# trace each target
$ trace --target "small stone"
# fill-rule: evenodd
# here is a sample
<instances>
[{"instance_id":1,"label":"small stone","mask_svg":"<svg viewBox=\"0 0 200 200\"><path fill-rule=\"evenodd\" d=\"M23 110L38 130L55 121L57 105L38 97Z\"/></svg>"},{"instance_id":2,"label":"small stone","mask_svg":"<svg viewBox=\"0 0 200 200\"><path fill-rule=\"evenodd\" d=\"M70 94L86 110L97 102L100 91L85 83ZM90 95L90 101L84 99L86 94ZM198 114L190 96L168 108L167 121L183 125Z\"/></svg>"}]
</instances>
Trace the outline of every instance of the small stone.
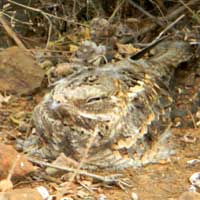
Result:
<instances>
[{"instance_id":1,"label":"small stone","mask_svg":"<svg viewBox=\"0 0 200 200\"><path fill-rule=\"evenodd\" d=\"M132 200L138 200L138 196L137 193L132 192L131 196L132 198Z\"/></svg>"},{"instance_id":2,"label":"small stone","mask_svg":"<svg viewBox=\"0 0 200 200\"><path fill-rule=\"evenodd\" d=\"M194 185L190 185L188 189L189 192L196 192L197 190L197 189Z\"/></svg>"},{"instance_id":3,"label":"small stone","mask_svg":"<svg viewBox=\"0 0 200 200\"><path fill-rule=\"evenodd\" d=\"M106 195L102 194L100 194L98 198L98 200L107 200L107 199Z\"/></svg>"},{"instance_id":4,"label":"small stone","mask_svg":"<svg viewBox=\"0 0 200 200\"><path fill-rule=\"evenodd\" d=\"M48 191L45 187L41 186L37 187L36 189L38 192L43 198L44 199L46 199L50 196Z\"/></svg>"},{"instance_id":5,"label":"small stone","mask_svg":"<svg viewBox=\"0 0 200 200\"><path fill-rule=\"evenodd\" d=\"M200 119L200 110L196 112L196 116L199 120Z\"/></svg>"}]
</instances>

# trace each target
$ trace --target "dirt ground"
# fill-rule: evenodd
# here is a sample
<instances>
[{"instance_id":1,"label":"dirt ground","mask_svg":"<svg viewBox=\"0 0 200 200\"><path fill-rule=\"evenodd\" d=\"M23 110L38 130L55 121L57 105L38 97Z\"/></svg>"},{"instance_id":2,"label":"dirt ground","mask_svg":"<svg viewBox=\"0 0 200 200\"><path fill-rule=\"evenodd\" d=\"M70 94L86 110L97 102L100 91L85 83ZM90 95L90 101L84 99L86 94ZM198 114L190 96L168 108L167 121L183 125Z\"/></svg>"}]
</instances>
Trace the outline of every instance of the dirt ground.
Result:
<instances>
[{"instance_id":1,"label":"dirt ground","mask_svg":"<svg viewBox=\"0 0 200 200\"><path fill-rule=\"evenodd\" d=\"M131 168L122 171L102 172L92 172L100 175L121 174L130 187L121 188L113 185L109 186L101 183L97 183L91 178L83 176L78 176L71 181L73 174L68 172L66 175L58 175L54 177L44 175L44 167L37 165L39 170L23 177L12 177L13 188L34 188L38 186L42 186L46 187L51 195L55 195L63 193L63 183L68 184L67 188L64 192L67 200L95 200L93 199L103 200L177 200L182 193L189 190L190 184L189 179L192 174L196 172L200 172L200 93L199 89L200 83L200 62L195 58L191 63L187 63L177 69L171 85L171 91L174 98L174 105L172 109L172 134L171 143L175 152L169 159L158 163L135 169ZM123 43L123 37L119 40L121 32L127 41L140 44L149 43L157 34L156 28L161 21L157 24L146 22L143 18L139 18L141 12L133 10L129 13L133 18L128 19L126 24L118 24L112 27L110 23L92 25L96 35L93 39L88 27L92 24L85 27L85 23L81 28L71 29L71 26L67 27L71 32L60 38L60 32L57 33L57 25L61 25L66 26L65 21L59 24L56 20L56 25L52 31L56 39L47 45L43 37L48 32L50 28L44 29L37 27L38 40L34 38L22 37L24 30L17 26L13 30L18 33L19 38L25 43L28 50L38 51L36 47L40 45L43 53L35 54L37 61L41 62L50 57L55 57L55 64L53 59L52 63L56 65L63 62L63 56L70 63L72 56L79 46L82 40L91 40L98 43L105 45L109 50L105 56L108 61L121 59L138 49L124 45L120 47L120 43ZM35 106L40 102L43 97L51 88L44 87L32 95L27 95L20 97L16 95L2 94L0 92L0 143L12 145L15 149L15 142L17 138L27 138L34 130L31 119L31 114ZM172 37L182 31L185 39L191 42L196 41L195 29L199 29L199 12L198 7L192 9L196 12L188 15L189 21L183 21L181 27L176 27L172 32ZM89 57L93 52L89 53L88 59L83 50L83 59L80 51L79 60L81 64L88 60L93 60L93 57ZM12 46L14 41L5 43L1 35L0 47ZM128 36L134 35L133 29L142 29L135 35L135 41L128 39ZM171 13L167 14L165 20L173 21L177 17L171 18ZM163 31L170 24L166 24L158 31ZM23 66L23 59L17 63ZM45 52L45 44L50 50ZM141 41L139 36L144 34L145 35ZM180 7L178 3L173 11ZM5 159L0 156L0 163ZM162 1L157 1L162 7ZM19 73L16 79L22 77ZM197 159L195 163L188 162ZM186 14L182 10L179 14ZM167 13L168 7L163 11ZM197 16L198 23L194 20ZM71 13L71 7L67 7ZM198 0L197 3L192 5L199 5ZM177 1L170 1L175 4ZM142 28L147 29L146 33ZM51 70L46 69L45 73ZM129 3L125 10L129 8ZM102 30L97 29L102 26ZM17 85L14 89L19 89ZM85 10L81 10L80 14ZM180 38L184 37L180 34ZM53 198L57 200L61 198ZM118 8L116 6L116 13ZM160 19L160 17L153 19ZM194 31L192 28L194 24ZM2 102L1 98L4 98ZM130 26L131 24L135 27Z\"/></svg>"},{"instance_id":2,"label":"dirt ground","mask_svg":"<svg viewBox=\"0 0 200 200\"><path fill-rule=\"evenodd\" d=\"M199 116L199 97L198 93L200 81L198 74L198 66L196 63L194 67L184 67L177 69L174 88L175 103L173 118L173 126L172 130L173 136L171 140L176 152L169 160L159 164L155 164L136 169L129 169L111 173L122 173L124 178L127 178L131 188L128 187L123 190L115 186L110 187L92 184L89 186L93 188L90 192L78 183L72 183L70 187L72 191L76 190L85 191L89 196L98 197L103 194L109 199L116 200L120 199L127 200L131 199L131 194L136 193L140 199L149 200L156 200L167 199L171 200L176 199L185 191L187 191L190 185L189 178L192 174L199 171L200 163L193 164L189 164L186 162L195 159L199 159L200 145L200 129L198 124ZM16 138L29 133L27 127L31 128L30 113L34 107L41 99L44 94L44 91L33 95L18 98L13 96L8 104L2 104L0 111L0 130L2 142L14 145ZM53 181L45 181L35 175L25 177L20 180L14 180L15 188L34 187L40 185L44 185L49 189L50 193L54 194L59 186L58 182L62 183L61 176L59 176ZM77 192L71 192L73 193L68 195L75 199L90 199L77 197ZM184 80L184 73L194 78L190 78L187 82L187 75ZM82 181L87 182L84 178L81 178Z\"/></svg>"}]
</instances>

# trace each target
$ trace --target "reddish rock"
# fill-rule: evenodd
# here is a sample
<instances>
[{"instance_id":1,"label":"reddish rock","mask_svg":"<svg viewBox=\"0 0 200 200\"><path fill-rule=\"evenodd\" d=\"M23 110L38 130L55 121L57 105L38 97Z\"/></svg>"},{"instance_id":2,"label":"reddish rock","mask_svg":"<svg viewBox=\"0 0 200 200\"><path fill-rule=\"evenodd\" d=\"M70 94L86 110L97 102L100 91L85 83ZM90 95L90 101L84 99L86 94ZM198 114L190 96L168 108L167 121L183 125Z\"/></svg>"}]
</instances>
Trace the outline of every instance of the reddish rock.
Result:
<instances>
[{"instance_id":1,"label":"reddish rock","mask_svg":"<svg viewBox=\"0 0 200 200\"><path fill-rule=\"evenodd\" d=\"M37 169L34 167L27 159L25 155L21 154L20 154L10 145L0 144L0 178L6 178L10 172L12 177L19 176L24 176L29 173Z\"/></svg>"}]
</instances>

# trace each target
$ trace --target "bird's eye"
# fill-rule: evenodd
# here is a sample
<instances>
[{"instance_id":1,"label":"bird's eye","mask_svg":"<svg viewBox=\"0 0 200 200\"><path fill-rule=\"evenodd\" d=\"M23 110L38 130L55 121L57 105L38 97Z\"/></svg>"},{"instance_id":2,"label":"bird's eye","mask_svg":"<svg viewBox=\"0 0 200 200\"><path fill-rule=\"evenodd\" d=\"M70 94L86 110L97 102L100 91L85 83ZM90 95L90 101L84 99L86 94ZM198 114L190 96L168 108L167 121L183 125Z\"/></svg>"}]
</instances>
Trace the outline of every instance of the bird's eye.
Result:
<instances>
[{"instance_id":1,"label":"bird's eye","mask_svg":"<svg viewBox=\"0 0 200 200\"><path fill-rule=\"evenodd\" d=\"M96 102L94 101L98 101L103 98L100 97L92 97L87 99L87 103Z\"/></svg>"},{"instance_id":2,"label":"bird's eye","mask_svg":"<svg viewBox=\"0 0 200 200\"><path fill-rule=\"evenodd\" d=\"M108 99L108 97L106 96L101 96L99 97L90 97L87 99L87 103L95 102L96 100L96 102L102 100Z\"/></svg>"}]
</instances>

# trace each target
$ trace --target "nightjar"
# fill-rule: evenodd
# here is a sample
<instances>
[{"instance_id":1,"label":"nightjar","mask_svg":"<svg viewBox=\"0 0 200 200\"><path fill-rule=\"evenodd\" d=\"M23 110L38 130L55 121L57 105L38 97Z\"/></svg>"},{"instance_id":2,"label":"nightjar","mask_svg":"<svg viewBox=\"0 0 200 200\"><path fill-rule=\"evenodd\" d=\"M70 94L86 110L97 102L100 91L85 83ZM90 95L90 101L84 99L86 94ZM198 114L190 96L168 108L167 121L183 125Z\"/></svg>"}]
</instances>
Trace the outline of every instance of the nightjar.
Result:
<instances>
[{"instance_id":1,"label":"nightjar","mask_svg":"<svg viewBox=\"0 0 200 200\"><path fill-rule=\"evenodd\" d=\"M45 96L41 103L34 108L33 119L40 142L35 149L31 149L25 148L28 154L37 156L53 160L62 152L67 156L79 162L88 143L91 137L95 134L95 138L89 150L87 159L82 168L98 169L105 168L117 169L131 166L135 167L150 163L156 162L160 159L166 158L171 152L170 148L163 148L163 146L169 142L170 130L169 132L171 122L170 117L172 98L170 94L169 85L175 69L180 63L188 61L192 56L190 45L182 41L165 41L154 48L154 52L152 56L148 58L135 61L130 58L125 59L114 64L108 64L98 67L83 67L73 73L67 77L57 82L51 92Z\"/></svg>"}]
</instances>

